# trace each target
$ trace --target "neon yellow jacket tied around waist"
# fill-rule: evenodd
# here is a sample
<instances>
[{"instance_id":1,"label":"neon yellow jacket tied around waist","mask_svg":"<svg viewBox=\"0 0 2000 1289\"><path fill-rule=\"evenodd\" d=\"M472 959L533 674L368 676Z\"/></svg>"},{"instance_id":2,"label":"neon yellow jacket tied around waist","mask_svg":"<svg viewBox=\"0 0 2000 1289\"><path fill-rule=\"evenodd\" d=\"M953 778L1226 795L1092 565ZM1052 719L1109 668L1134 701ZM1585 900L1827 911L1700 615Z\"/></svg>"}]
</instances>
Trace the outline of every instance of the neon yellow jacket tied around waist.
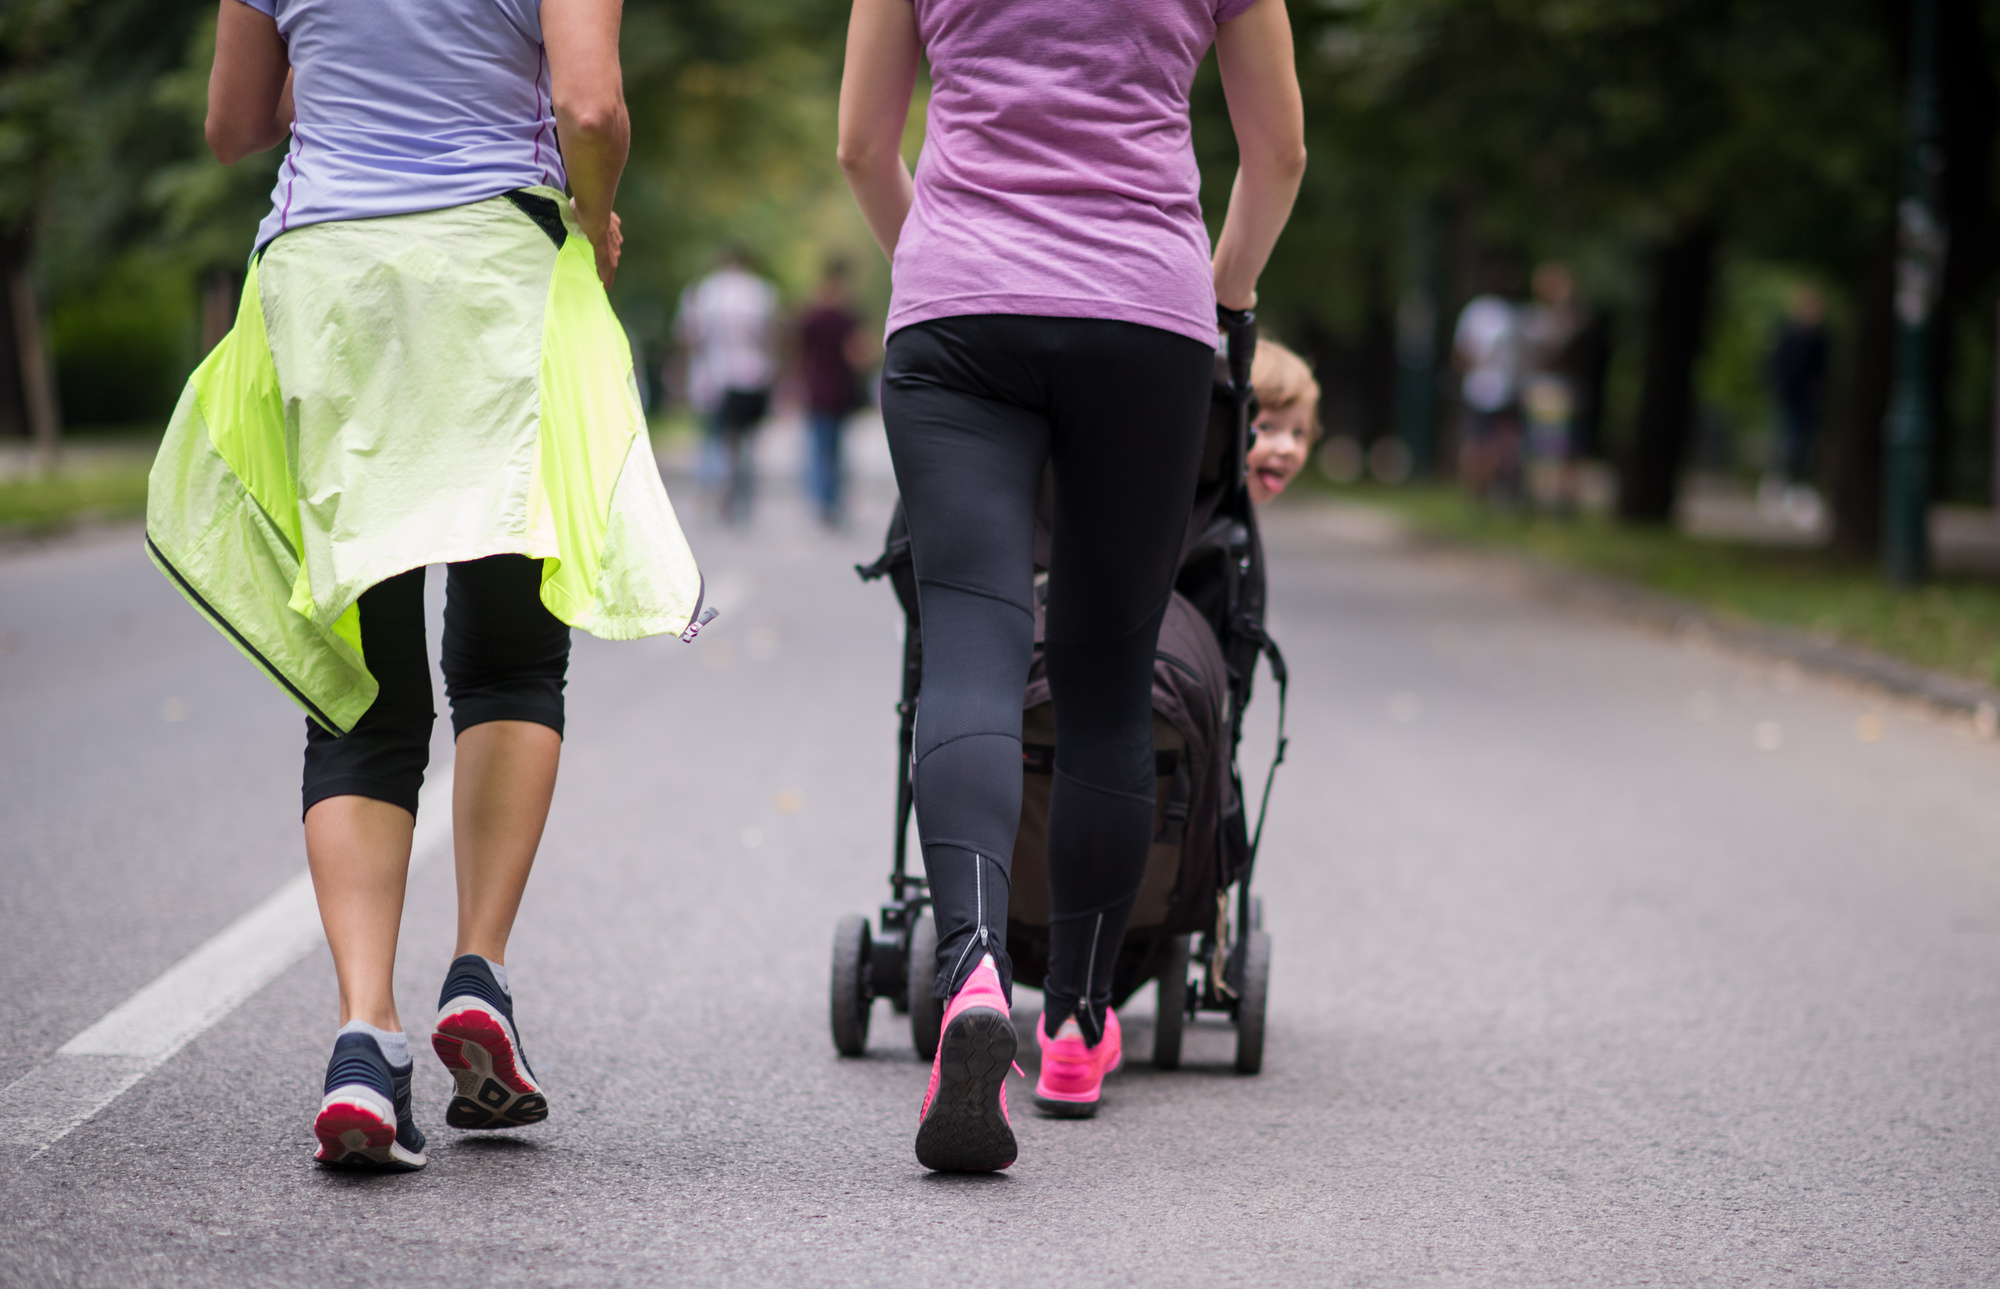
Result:
<instances>
[{"instance_id":1,"label":"neon yellow jacket tied around waist","mask_svg":"<svg viewBox=\"0 0 2000 1289\"><path fill-rule=\"evenodd\" d=\"M357 600L370 586L413 567L513 553L543 559L542 601L563 622L613 640L692 630L702 582L658 473L636 389L628 341L596 276L593 252L557 191L533 189L557 208L568 229L562 246L508 198L413 215L312 225L280 236L251 264L235 327L189 378L151 473L147 521L148 552L185 595L318 722L338 734L352 729L378 693L362 651Z\"/></svg>"}]
</instances>

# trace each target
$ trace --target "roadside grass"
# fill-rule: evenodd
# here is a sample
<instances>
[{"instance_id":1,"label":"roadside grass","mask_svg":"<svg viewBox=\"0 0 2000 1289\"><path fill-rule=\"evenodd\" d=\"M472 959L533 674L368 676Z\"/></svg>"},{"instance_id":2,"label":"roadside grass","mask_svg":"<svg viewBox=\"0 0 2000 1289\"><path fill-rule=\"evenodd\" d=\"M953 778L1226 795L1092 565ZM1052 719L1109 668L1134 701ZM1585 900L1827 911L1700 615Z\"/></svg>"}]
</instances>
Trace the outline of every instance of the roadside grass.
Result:
<instances>
[{"instance_id":1,"label":"roadside grass","mask_svg":"<svg viewBox=\"0 0 2000 1289\"><path fill-rule=\"evenodd\" d=\"M1782 549L1693 537L1670 531L1628 527L1594 516L1565 519L1500 514L1471 504L1449 486L1382 487L1321 485L1313 490L1392 511L1421 533L1447 540L1511 551L1553 565L1609 575L1699 604L1721 615L1802 630L1817 637L1866 648L1986 684L2000 684L2000 584L1966 577L1944 577L1916 590L1897 590L1885 584L1878 566L1822 550Z\"/></svg>"},{"instance_id":2,"label":"roadside grass","mask_svg":"<svg viewBox=\"0 0 2000 1289\"><path fill-rule=\"evenodd\" d=\"M78 519L123 519L145 513L148 476L161 433L159 425L81 429L64 437L60 466L51 477L0 476L0 530L32 532L57 530ZM10 450L25 458L30 449L25 443L9 443Z\"/></svg>"},{"instance_id":3,"label":"roadside grass","mask_svg":"<svg viewBox=\"0 0 2000 1289\"><path fill-rule=\"evenodd\" d=\"M123 466L72 476L63 474L51 479L0 483L0 525L33 529L58 527L77 518L125 518L143 514L145 510L149 464Z\"/></svg>"},{"instance_id":4,"label":"roadside grass","mask_svg":"<svg viewBox=\"0 0 2000 1289\"><path fill-rule=\"evenodd\" d=\"M113 520L142 516L146 507L148 477L163 429L157 424L74 428L64 434L61 463L52 477L33 477L24 472L32 448L25 440L0 440L0 450L17 459L14 469L0 469L0 534L36 535L58 531L80 519ZM649 428L656 451L693 442L699 432L693 418L683 411L654 418Z\"/></svg>"}]
</instances>

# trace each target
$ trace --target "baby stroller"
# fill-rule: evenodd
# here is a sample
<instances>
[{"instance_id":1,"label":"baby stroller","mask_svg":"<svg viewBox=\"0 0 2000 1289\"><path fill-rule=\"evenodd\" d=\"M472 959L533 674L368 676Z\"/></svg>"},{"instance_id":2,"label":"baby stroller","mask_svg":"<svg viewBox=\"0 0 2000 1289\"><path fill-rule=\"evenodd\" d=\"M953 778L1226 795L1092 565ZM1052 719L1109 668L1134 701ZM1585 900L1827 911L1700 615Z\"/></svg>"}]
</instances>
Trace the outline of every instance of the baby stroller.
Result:
<instances>
[{"instance_id":1,"label":"baby stroller","mask_svg":"<svg viewBox=\"0 0 2000 1289\"><path fill-rule=\"evenodd\" d=\"M1250 1075L1261 1070L1271 948L1250 883L1272 782L1284 755L1285 662L1264 628L1266 567L1244 468L1253 419L1250 370L1255 344L1254 315L1226 310L1226 375L1218 373L1195 505L1156 656L1153 691L1157 790L1156 827L1146 873L1114 971L1113 1004L1119 1007L1147 981L1159 981L1153 1063L1166 1070L1179 1066L1184 1022L1203 1012L1226 1014L1236 1027L1235 1069ZM863 1053L876 998L909 1015L915 1051L929 1061L939 1041L944 1003L933 996L937 938L924 877L908 871L907 838L913 806L911 763L922 650L909 537L899 505L881 558L856 570L865 581L888 577L906 614L891 900L881 906L877 931L862 914L838 922L832 955L831 1024L834 1045L843 1056ZM1015 850L1007 938L1017 982L1039 987L1046 972L1048 945L1046 823L1054 755L1052 710L1042 664L1039 603L1035 655L1024 700L1022 819ZM1254 828L1247 820L1237 751L1258 657L1266 658L1279 688L1278 739ZM1045 568L1047 525L1038 524L1038 564Z\"/></svg>"}]
</instances>

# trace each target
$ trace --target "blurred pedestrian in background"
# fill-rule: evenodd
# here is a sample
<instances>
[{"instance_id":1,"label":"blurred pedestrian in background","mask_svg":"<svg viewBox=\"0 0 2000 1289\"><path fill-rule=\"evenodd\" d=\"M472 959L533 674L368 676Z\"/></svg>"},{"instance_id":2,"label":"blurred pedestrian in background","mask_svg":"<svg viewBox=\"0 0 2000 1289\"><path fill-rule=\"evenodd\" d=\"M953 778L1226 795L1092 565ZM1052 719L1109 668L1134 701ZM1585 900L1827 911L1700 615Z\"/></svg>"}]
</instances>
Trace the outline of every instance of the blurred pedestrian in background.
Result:
<instances>
[{"instance_id":1,"label":"blurred pedestrian in background","mask_svg":"<svg viewBox=\"0 0 2000 1289\"><path fill-rule=\"evenodd\" d=\"M1248 487L1253 501L1264 504L1282 493L1309 458L1321 430L1318 418L1321 389L1305 359L1270 337L1259 337L1252 369L1252 384L1258 407L1254 439L1246 459Z\"/></svg>"},{"instance_id":2,"label":"blurred pedestrian in background","mask_svg":"<svg viewBox=\"0 0 2000 1289\"><path fill-rule=\"evenodd\" d=\"M1520 499L1521 390L1524 349L1521 320L1517 306L1497 293L1484 293L1466 303L1456 324L1453 349L1454 365L1461 373L1462 416L1458 452L1461 483L1474 499L1512 505Z\"/></svg>"},{"instance_id":3,"label":"blurred pedestrian in background","mask_svg":"<svg viewBox=\"0 0 2000 1289\"><path fill-rule=\"evenodd\" d=\"M859 375L861 342L857 320L849 301L850 265L838 256L827 262L814 298L798 322L798 351L805 389L809 446L807 488L823 526L836 529L843 519L844 472L842 454L843 431L846 420L864 401Z\"/></svg>"},{"instance_id":4,"label":"blurred pedestrian in background","mask_svg":"<svg viewBox=\"0 0 2000 1289\"><path fill-rule=\"evenodd\" d=\"M754 486L753 436L768 414L777 370L775 350L779 297L775 287L750 269L748 252L739 246L726 247L714 270L687 288L680 300L674 334L688 354L687 398L703 426L705 436L698 470L701 487L710 494L724 523L743 525L750 521Z\"/></svg>"},{"instance_id":5,"label":"blurred pedestrian in background","mask_svg":"<svg viewBox=\"0 0 2000 1289\"><path fill-rule=\"evenodd\" d=\"M1578 399L1572 347L1584 329L1585 317L1576 299L1574 280L1568 267L1551 261L1537 267L1532 278L1533 301L1520 313L1525 369L1521 398L1525 424L1524 482L1527 496L1535 506L1564 513L1575 505L1573 428Z\"/></svg>"},{"instance_id":6,"label":"blurred pedestrian in background","mask_svg":"<svg viewBox=\"0 0 2000 1289\"><path fill-rule=\"evenodd\" d=\"M1151 670L1194 494L1211 400L1219 306L1247 311L1304 172L1303 115L1284 0L1161 0L1143 5L1094 5L1065 0L854 0L841 93L839 156L859 205L894 272L882 405L914 559L924 645L912 780L937 937L937 996L947 1007L915 1144L918 1160L932 1170L983 1171L1009 1167L1017 1154L1003 1087L1019 1042L1011 1020L1007 911L1022 799L1022 700L1036 636L1034 520L1045 471L1055 487L1044 654L1057 728L1048 840L1051 920L1035 1103L1058 1117L1088 1117L1123 1055L1111 974L1146 866L1156 809ZM1197 68L1212 43L1241 159L1221 232L1212 249L1202 218L1188 98ZM914 183L900 153L914 85L926 60L932 77L927 137ZM952 1263L978 1275L972 1247L959 1242Z\"/></svg>"},{"instance_id":7,"label":"blurred pedestrian in background","mask_svg":"<svg viewBox=\"0 0 2000 1289\"><path fill-rule=\"evenodd\" d=\"M413 1066L392 980L414 830L434 719L425 616L425 565L448 562L442 657L456 743L452 820L458 896L457 950L445 974L431 1046L455 1079L445 1123L460 1129L516 1128L547 1117L548 1096L523 1055L504 955L551 805L563 740L571 625L616 640L685 629L699 607L699 575L663 490L632 381L630 346L606 296L623 246L613 200L628 151L617 0L221 0L205 130L225 164L293 138L251 260L235 326L191 377L153 468L147 516L148 550L179 589L308 712L302 802L309 869L339 983L340 1019L313 1128L321 1164L409 1171L428 1161L410 1103ZM234 1111L218 1101L216 1132Z\"/></svg>"},{"instance_id":8,"label":"blurred pedestrian in background","mask_svg":"<svg viewBox=\"0 0 2000 1289\"><path fill-rule=\"evenodd\" d=\"M1821 425L1829 352L1823 297L1815 287L1800 283L1789 294L1785 317L1779 328L1767 361L1767 377L1778 411L1779 430L1776 468L1759 487L1760 506L1803 528L1815 525L1821 508L1819 496L1812 486L1814 453Z\"/></svg>"}]
</instances>

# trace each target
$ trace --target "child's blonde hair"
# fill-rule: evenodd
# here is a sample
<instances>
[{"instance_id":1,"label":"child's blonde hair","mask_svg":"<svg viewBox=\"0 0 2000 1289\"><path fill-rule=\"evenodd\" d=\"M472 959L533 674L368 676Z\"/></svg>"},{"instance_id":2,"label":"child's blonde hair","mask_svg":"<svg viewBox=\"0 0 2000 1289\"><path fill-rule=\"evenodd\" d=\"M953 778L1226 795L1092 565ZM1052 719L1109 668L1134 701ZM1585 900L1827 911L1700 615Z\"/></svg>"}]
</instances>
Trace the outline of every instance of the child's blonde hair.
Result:
<instances>
[{"instance_id":1,"label":"child's blonde hair","mask_svg":"<svg viewBox=\"0 0 2000 1289\"><path fill-rule=\"evenodd\" d=\"M1268 338L1259 338L1252 369L1252 385L1262 411L1279 411L1303 404L1308 408L1308 421L1315 439L1322 434L1317 412L1322 391L1305 359L1279 342Z\"/></svg>"}]
</instances>

